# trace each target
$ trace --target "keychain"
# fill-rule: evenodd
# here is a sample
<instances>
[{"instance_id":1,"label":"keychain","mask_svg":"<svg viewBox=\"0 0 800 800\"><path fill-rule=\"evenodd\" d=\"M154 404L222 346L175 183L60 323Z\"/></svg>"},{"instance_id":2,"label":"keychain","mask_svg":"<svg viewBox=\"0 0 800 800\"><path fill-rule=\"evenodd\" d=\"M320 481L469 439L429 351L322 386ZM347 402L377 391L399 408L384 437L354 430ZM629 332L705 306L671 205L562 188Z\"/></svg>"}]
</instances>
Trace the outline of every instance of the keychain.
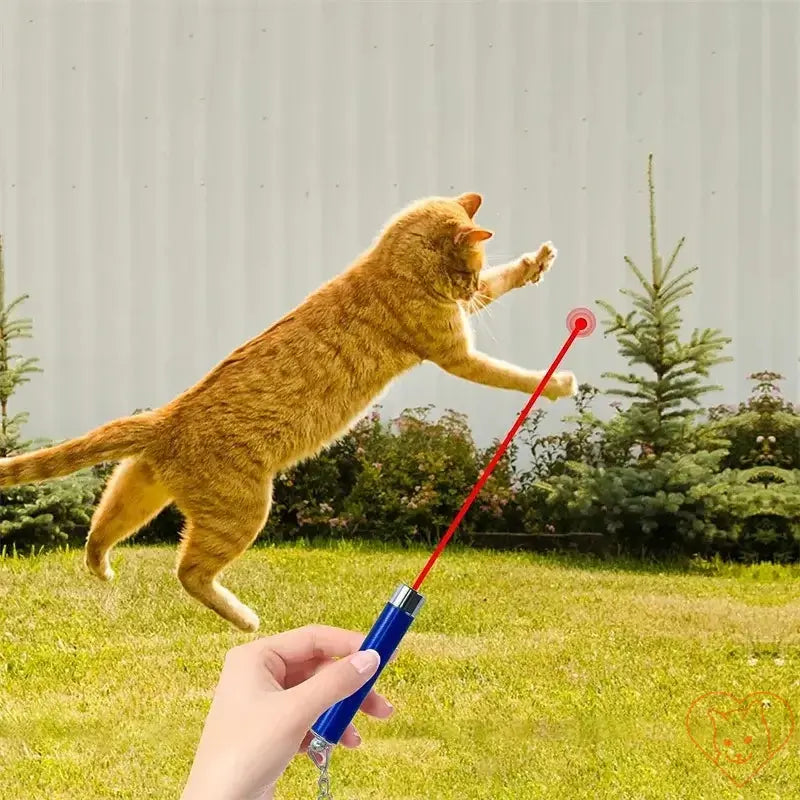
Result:
<instances>
[{"instance_id":1,"label":"keychain","mask_svg":"<svg viewBox=\"0 0 800 800\"><path fill-rule=\"evenodd\" d=\"M318 789L317 800L333 800L333 796L330 791L329 766L330 757L333 747L324 740L315 735L308 747L308 753L312 760L318 768L320 772L318 780Z\"/></svg>"},{"instance_id":2,"label":"keychain","mask_svg":"<svg viewBox=\"0 0 800 800\"><path fill-rule=\"evenodd\" d=\"M581 308L571 311L567 318L567 325L570 335L472 490L412 586L401 584L384 607L361 646L360 650L376 649L380 656L379 666L374 676L356 692L325 711L311 727L312 739L306 752L319 771L317 800L333 800L330 785L329 765L333 750L423 606L425 598L418 590L498 463L557 368L576 338L589 336L595 328L596 320L590 309Z\"/></svg>"}]
</instances>

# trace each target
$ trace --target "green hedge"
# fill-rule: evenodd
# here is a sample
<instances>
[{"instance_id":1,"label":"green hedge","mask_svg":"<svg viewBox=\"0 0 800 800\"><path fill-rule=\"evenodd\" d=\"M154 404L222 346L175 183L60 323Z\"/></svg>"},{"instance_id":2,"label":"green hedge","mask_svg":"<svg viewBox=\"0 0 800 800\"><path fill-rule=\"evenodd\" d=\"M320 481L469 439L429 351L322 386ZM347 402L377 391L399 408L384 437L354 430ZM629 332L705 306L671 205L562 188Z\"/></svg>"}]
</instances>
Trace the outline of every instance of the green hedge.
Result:
<instances>
[{"instance_id":1,"label":"green hedge","mask_svg":"<svg viewBox=\"0 0 800 800\"><path fill-rule=\"evenodd\" d=\"M576 414L567 417L561 433L546 436L539 433L545 412L535 411L479 496L458 533L459 542L473 543L480 534L493 532L563 534L591 532L603 534L601 549L608 553L649 557L715 555L740 560L797 561L800 555L800 411L781 397L777 374L764 372L751 376L756 386L750 399L738 405L712 408L687 433L691 440L684 453L620 453L628 412L619 408L611 420L602 422L590 412L598 390L584 385L575 401ZM392 421L383 420L376 410L358 422L345 436L315 458L298 465L276 478L272 513L260 539L274 542L317 538L381 540L385 542L433 544L441 536L494 451L497 443L484 450L476 446L464 416L450 410L436 417L431 407L409 409ZM69 540L78 545L84 536L90 508L112 467L103 464L94 470L94 483L83 481L79 499L72 483L67 484L70 510L57 542ZM178 510L170 506L135 537L138 543L176 542L183 521ZM47 542L25 536L25 527L18 527L14 544L22 549Z\"/></svg>"}]
</instances>

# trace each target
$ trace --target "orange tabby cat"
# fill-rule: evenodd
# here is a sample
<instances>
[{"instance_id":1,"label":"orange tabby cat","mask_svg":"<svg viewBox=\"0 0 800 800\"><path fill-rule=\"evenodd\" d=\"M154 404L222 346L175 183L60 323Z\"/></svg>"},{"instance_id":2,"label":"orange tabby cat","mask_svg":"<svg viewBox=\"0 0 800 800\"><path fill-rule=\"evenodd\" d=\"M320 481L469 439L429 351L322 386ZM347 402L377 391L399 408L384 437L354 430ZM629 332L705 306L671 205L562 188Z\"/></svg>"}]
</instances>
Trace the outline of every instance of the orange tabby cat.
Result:
<instances>
[{"instance_id":1,"label":"orange tabby cat","mask_svg":"<svg viewBox=\"0 0 800 800\"><path fill-rule=\"evenodd\" d=\"M123 459L114 471L92 519L85 552L86 565L98 577L111 580L110 549L139 529L173 501L186 517L176 574L188 593L240 629L254 632L260 623L256 614L216 581L221 571L249 547L268 519L274 474L317 452L345 432L393 378L426 360L454 375L489 386L532 393L545 374L517 367L475 351L466 316L512 289L538 281L557 256L550 242L512 263L484 270L483 242L493 234L472 221L483 199L473 192L454 198L428 198L411 205L392 219L368 251L275 324L233 352L194 386L158 410L112 421L74 440L26 454L0 460L0 487L61 476L103 461ZM563 372L553 375L543 394L551 400L575 394L577 385L572 373Z\"/></svg>"}]
</instances>

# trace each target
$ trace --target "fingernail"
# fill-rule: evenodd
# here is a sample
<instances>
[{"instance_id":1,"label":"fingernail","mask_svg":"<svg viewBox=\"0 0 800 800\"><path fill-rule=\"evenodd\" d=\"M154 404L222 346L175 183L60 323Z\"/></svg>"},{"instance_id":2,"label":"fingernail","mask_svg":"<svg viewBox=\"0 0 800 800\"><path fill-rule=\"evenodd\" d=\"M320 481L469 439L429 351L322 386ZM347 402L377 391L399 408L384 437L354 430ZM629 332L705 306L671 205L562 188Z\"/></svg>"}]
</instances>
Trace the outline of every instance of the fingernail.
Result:
<instances>
[{"instance_id":1,"label":"fingernail","mask_svg":"<svg viewBox=\"0 0 800 800\"><path fill-rule=\"evenodd\" d=\"M389 701L384 699L385 704L388 711L392 713L396 710L394 707Z\"/></svg>"},{"instance_id":2,"label":"fingernail","mask_svg":"<svg viewBox=\"0 0 800 800\"><path fill-rule=\"evenodd\" d=\"M350 662L359 674L362 674L378 667L380 659L379 654L374 650L358 651L352 658Z\"/></svg>"},{"instance_id":3,"label":"fingernail","mask_svg":"<svg viewBox=\"0 0 800 800\"><path fill-rule=\"evenodd\" d=\"M355 747L359 747L362 743L362 739L357 731L354 731Z\"/></svg>"}]
</instances>

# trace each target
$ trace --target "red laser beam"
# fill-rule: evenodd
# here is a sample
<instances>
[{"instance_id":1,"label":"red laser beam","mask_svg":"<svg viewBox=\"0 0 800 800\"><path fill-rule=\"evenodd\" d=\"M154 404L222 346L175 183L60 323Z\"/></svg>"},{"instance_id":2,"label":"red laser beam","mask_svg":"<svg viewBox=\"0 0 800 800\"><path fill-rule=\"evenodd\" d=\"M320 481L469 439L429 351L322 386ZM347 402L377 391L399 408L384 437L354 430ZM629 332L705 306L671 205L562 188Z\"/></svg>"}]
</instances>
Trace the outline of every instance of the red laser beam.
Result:
<instances>
[{"instance_id":1,"label":"red laser beam","mask_svg":"<svg viewBox=\"0 0 800 800\"><path fill-rule=\"evenodd\" d=\"M571 333L518 417L454 518L449 527L415 581L412 588L417 591L460 524L467 512L485 484L537 400L545 388L547 383L573 343L590 325L589 319L582 314L574 318Z\"/></svg>"}]
</instances>

